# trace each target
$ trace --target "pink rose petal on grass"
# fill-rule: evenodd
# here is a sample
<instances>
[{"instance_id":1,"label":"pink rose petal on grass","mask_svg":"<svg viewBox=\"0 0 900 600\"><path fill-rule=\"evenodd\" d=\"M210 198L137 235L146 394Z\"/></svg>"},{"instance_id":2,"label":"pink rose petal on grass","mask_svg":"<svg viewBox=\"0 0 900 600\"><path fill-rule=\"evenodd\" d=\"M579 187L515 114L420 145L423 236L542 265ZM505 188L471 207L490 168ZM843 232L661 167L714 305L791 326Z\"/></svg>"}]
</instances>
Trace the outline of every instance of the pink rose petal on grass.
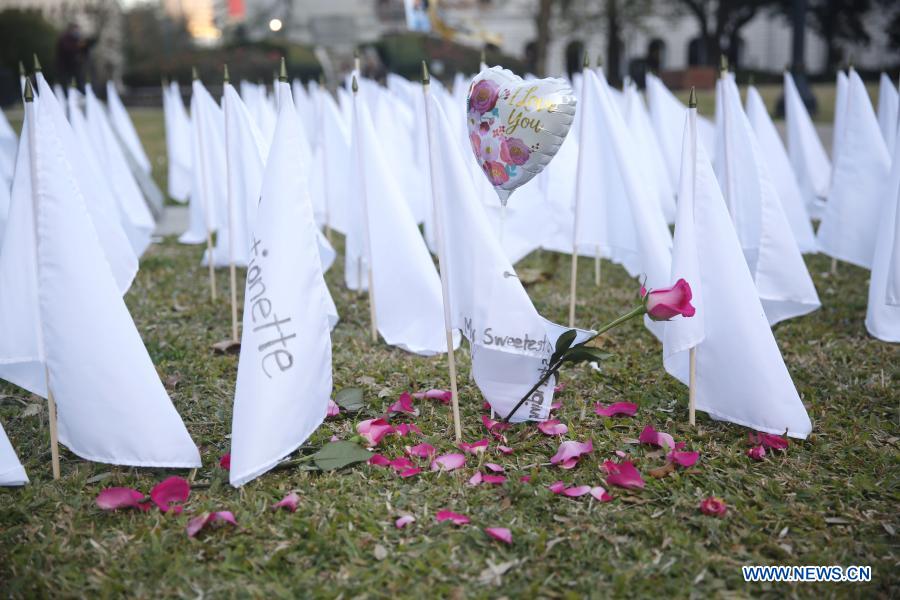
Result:
<instances>
[{"instance_id":1,"label":"pink rose petal on grass","mask_svg":"<svg viewBox=\"0 0 900 600\"><path fill-rule=\"evenodd\" d=\"M340 415L340 407L333 400L329 399L328 402L326 414L326 417L332 417Z\"/></svg>"},{"instance_id":2,"label":"pink rose petal on grass","mask_svg":"<svg viewBox=\"0 0 900 600\"><path fill-rule=\"evenodd\" d=\"M632 416L636 414L638 408L637 404L626 402L617 402L604 407L600 402L595 405L595 414L606 417L625 416Z\"/></svg>"},{"instance_id":3,"label":"pink rose petal on grass","mask_svg":"<svg viewBox=\"0 0 900 600\"><path fill-rule=\"evenodd\" d=\"M619 458L624 458L628 455L625 452L620 450L616 450L615 453Z\"/></svg>"},{"instance_id":4,"label":"pink rose petal on grass","mask_svg":"<svg viewBox=\"0 0 900 600\"><path fill-rule=\"evenodd\" d=\"M673 450L668 455L669 460L682 467L688 468L694 465L698 461L700 453L695 451L685 451Z\"/></svg>"},{"instance_id":5,"label":"pink rose petal on grass","mask_svg":"<svg viewBox=\"0 0 900 600\"><path fill-rule=\"evenodd\" d=\"M444 404L449 404L452 399L452 394L450 390L430 389L424 392L417 392L412 394L413 398L420 399L432 399L437 400Z\"/></svg>"},{"instance_id":6,"label":"pink rose petal on grass","mask_svg":"<svg viewBox=\"0 0 900 600\"><path fill-rule=\"evenodd\" d=\"M395 521L395 525L397 529L402 529L408 525L416 521L415 517L409 515L405 515L400 517Z\"/></svg>"},{"instance_id":7,"label":"pink rose petal on grass","mask_svg":"<svg viewBox=\"0 0 900 600\"><path fill-rule=\"evenodd\" d=\"M485 463L485 467L490 470L494 472L504 472L504 468L501 466L495 463Z\"/></svg>"},{"instance_id":8,"label":"pink rose petal on grass","mask_svg":"<svg viewBox=\"0 0 900 600\"><path fill-rule=\"evenodd\" d=\"M375 466L382 467L387 467L391 465L391 460L384 456L380 454L373 454L368 461L368 464Z\"/></svg>"},{"instance_id":9,"label":"pink rose petal on grass","mask_svg":"<svg viewBox=\"0 0 900 600\"><path fill-rule=\"evenodd\" d=\"M407 469L412 468L416 466L412 461L405 457L399 457L390 461L390 466L393 470L398 471L403 471Z\"/></svg>"},{"instance_id":10,"label":"pink rose petal on grass","mask_svg":"<svg viewBox=\"0 0 900 600\"><path fill-rule=\"evenodd\" d=\"M549 486L550 491L555 494L562 495L569 497L578 497L590 493L591 487L586 485L578 486L566 487L562 481L557 481Z\"/></svg>"},{"instance_id":11,"label":"pink rose petal on grass","mask_svg":"<svg viewBox=\"0 0 900 600\"><path fill-rule=\"evenodd\" d=\"M590 493L595 499L601 502L608 502L614 499L603 487L599 486L591 487Z\"/></svg>"},{"instance_id":12,"label":"pink rose petal on grass","mask_svg":"<svg viewBox=\"0 0 900 600\"><path fill-rule=\"evenodd\" d=\"M458 453L450 453L439 456L432 461L431 468L432 471L436 471L440 470L445 471L449 471L459 469L465 465L465 455Z\"/></svg>"},{"instance_id":13,"label":"pink rose petal on grass","mask_svg":"<svg viewBox=\"0 0 900 600\"><path fill-rule=\"evenodd\" d=\"M760 461L764 460L766 453L765 447L761 445L753 447L747 450L747 456L756 461Z\"/></svg>"},{"instance_id":14,"label":"pink rose petal on grass","mask_svg":"<svg viewBox=\"0 0 900 600\"><path fill-rule=\"evenodd\" d=\"M413 404L412 398L408 392L403 392L400 396L398 400L389 406L388 411L389 413L393 413L418 414L418 413Z\"/></svg>"},{"instance_id":15,"label":"pink rose petal on grass","mask_svg":"<svg viewBox=\"0 0 900 600\"><path fill-rule=\"evenodd\" d=\"M395 432L394 428L382 418L377 418L363 421L357 424L356 428L358 433L365 439L370 447L377 446L384 437Z\"/></svg>"},{"instance_id":16,"label":"pink rose petal on grass","mask_svg":"<svg viewBox=\"0 0 900 600\"><path fill-rule=\"evenodd\" d=\"M159 508L163 513L173 509L174 514L179 514L183 511L183 506L171 504L174 502L184 502L188 499L190 492L190 484L183 478L176 476L172 476L159 483L151 490L150 495L151 499Z\"/></svg>"},{"instance_id":17,"label":"pink rose petal on grass","mask_svg":"<svg viewBox=\"0 0 900 600\"><path fill-rule=\"evenodd\" d=\"M468 481L468 485L472 486L481 485L483 478L482 472L476 472Z\"/></svg>"},{"instance_id":18,"label":"pink rose petal on grass","mask_svg":"<svg viewBox=\"0 0 900 600\"><path fill-rule=\"evenodd\" d=\"M759 444L769 449L776 450L787 450L790 441L787 438L763 432L757 432L755 435L755 442L754 439L754 435L751 433L750 438L752 443Z\"/></svg>"},{"instance_id":19,"label":"pink rose petal on grass","mask_svg":"<svg viewBox=\"0 0 900 600\"><path fill-rule=\"evenodd\" d=\"M522 483L530 483L531 479L531 476L529 475L524 475L520 477L519 481Z\"/></svg>"},{"instance_id":20,"label":"pink rose petal on grass","mask_svg":"<svg viewBox=\"0 0 900 600\"><path fill-rule=\"evenodd\" d=\"M406 451L411 456L422 458L429 458L436 453L435 447L427 443L421 443L411 447L407 447Z\"/></svg>"},{"instance_id":21,"label":"pink rose petal on grass","mask_svg":"<svg viewBox=\"0 0 900 600\"><path fill-rule=\"evenodd\" d=\"M219 462L219 466L224 470L229 471L230 469L231 458L230 453L226 453L220 458Z\"/></svg>"},{"instance_id":22,"label":"pink rose petal on grass","mask_svg":"<svg viewBox=\"0 0 900 600\"><path fill-rule=\"evenodd\" d=\"M580 456L592 452L593 448L591 439L587 442L565 441L561 443L556 454L549 460L553 464L558 465L562 468L567 469L573 468L577 463Z\"/></svg>"},{"instance_id":23,"label":"pink rose petal on grass","mask_svg":"<svg viewBox=\"0 0 900 600\"><path fill-rule=\"evenodd\" d=\"M665 448L671 449L675 449L675 443L673 438L670 434L656 431L651 425L647 425L638 438L641 443L645 444L654 445Z\"/></svg>"},{"instance_id":24,"label":"pink rose petal on grass","mask_svg":"<svg viewBox=\"0 0 900 600\"><path fill-rule=\"evenodd\" d=\"M132 488L118 487L112 487L102 490L96 497L95 502L98 507L103 510L116 510L122 508L137 508L144 511L149 510L149 503L140 503L145 498L144 494Z\"/></svg>"},{"instance_id":25,"label":"pink rose petal on grass","mask_svg":"<svg viewBox=\"0 0 900 600\"><path fill-rule=\"evenodd\" d=\"M237 523L233 515L230 511L219 511L202 514L194 518L189 521L186 530L189 537L193 538L203 529L209 524L215 521L223 521L231 524L237 527Z\"/></svg>"},{"instance_id":26,"label":"pink rose petal on grass","mask_svg":"<svg viewBox=\"0 0 900 600\"><path fill-rule=\"evenodd\" d=\"M707 515L720 517L725 515L727 512L727 505L723 499L712 496L710 496L701 501L699 507L702 512Z\"/></svg>"},{"instance_id":27,"label":"pink rose petal on grass","mask_svg":"<svg viewBox=\"0 0 900 600\"><path fill-rule=\"evenodd\" d=\"M566 388L566 383L558 383L554 388L554 393L559 393L563 392Z\"/></svg>"},{"instance_id":28,"label":"pink rose petal on grass","mask_svg":"<svg viewBox=\"0 0 900 600\"><path fill-rule=\"evenodd\" d=\"M555 419L544 421L538 424L538 429L547 436L557 436L566 434L568 432L568 428L566 425Z\"/></svg>"},{"instance_id":29,"label":"pink rose petal on grass","mask_svg":"<svg viewBox=\"0 0 900 600\"><path fill-rule=\"evenodd\" d=\"M506 475L500 475L482 474L482 482L490 484L502 484L506 482Z\"/></svg>"},{"instance_id":30,"label":"pink rose petal on grass","mask_svg":"<svg viewBox=\"0 0 900 600\"><path fill-rule=\"evenodd\" d=\"M497 448L498 451L506 455L511 455L514 451L514 449L510 447L502 445L498 445Z\"/></svg>"},{"instance_id":31,"label":"pink rose petal on grass","mask_svg":"<svg viewBox=\"0 0 900 600\"><path fill-rule=\"evenodd\" d=\"M399 472L399 476L402 478L406 478L414 476L422 472L421 468L417 467L410 467Z\"/></svg>"},{"instance_id":32,"label":"pink rose petal on grass","mask_svg":"<svg viewBox=\"0 0 900 600\"><path fill-rule=\"evenodd\" d=\"M508 528L494 527L486 528L484 530L490 537L508 544L512 544L512 534Z\"/></svg>"},{"instance_id":33,"label":"pink rose petal on grass","mask_svg":"<svg viewBox=\"0 0 900 600\"><path fill-rule=\"evenodd\" d=\"M471 443L461 442L458 447L468 454L476 454L483 453L489 445L489 440L486 438Z\"/></svg>"},{"instance_id":34,"label":"pink rose petal on grass","mask_svg":"<svg viewBox=\"0 0 900 600\"><path fill-rule=\"evenodd\" d=\"M646 485L638 471L630 461L620 463L616 463L611 461L606 461L603 466L608 474L606 480L608 484L629 489L641 489Z\"/></svg>"},{"instance_id":35,"label":"pink rose petal on grass","mask_svg":"<svg viewBox=\"0 0 900 600\"><path fill-rule=\"evenodd\" d=\"M555 402L551 403L550 408L551 412L562 408L562 402Z\"/></svg>"},{"instance_id":36,"label":"pink rose petal on grass","mask_svg":"<svg viewBox=\"0 0 900 600\"><path fill-rule=\"evenodd\" d=\"M501 432L510 428L510 423L506 422L502 422L491 419L486 415L482 415L482 422L489 432L496 436L499 436Z\"/></svg>"},{"instance_id":37,"label":"pink rose petal on grass","mask_svg":"<svg viewBox=\"0 0 900 600\"><path fill-rule=\"evenodd\" d=\"M420 435L423 435L422 431L416 424L412 423L402 423L394 426L394 434L401 436L405 436L411 432L414 432Z\"/></svg>"},{"instance_id":38,"label":"pink rose petal on grass","mask_svg":"<svg viewBox=\"0 0 900 600\"><path fill-rule=\"evenodd\" d=\"M469 523L470 521L469 517L447 510L441 510L437 512L435 517L438 522L449 521L456 525L464 525Z\"/></svg>"},{"instance_id":39,"label":"pink rose petal on grass","mask_svg":"<svg viewBox=\"0 0 900 600\"><path fill-rule=\"evenodd\" d=\"M300 500L299 496L296 492L292 492L288 494L282 499L271 507L276 510L280 508L285 508L291 512L295 512L298 506Z\"/></svg>"}]
</instances>

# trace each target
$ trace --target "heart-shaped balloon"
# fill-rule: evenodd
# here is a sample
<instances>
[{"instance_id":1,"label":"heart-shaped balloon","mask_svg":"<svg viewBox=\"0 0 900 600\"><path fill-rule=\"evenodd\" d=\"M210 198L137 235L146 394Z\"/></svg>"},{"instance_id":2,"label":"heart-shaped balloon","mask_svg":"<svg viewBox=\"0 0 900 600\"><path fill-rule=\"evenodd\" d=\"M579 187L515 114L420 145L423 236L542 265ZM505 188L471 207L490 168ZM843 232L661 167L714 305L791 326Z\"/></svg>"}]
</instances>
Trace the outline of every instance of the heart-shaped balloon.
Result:
<instances>
[{"instance_id":1,"label":"heart-shaped balloon","mask_svg":"<svg viewBox=\"0 0 900 600\"><path fill-rule=\"evenodd\" d=\"M508 70L496 66L484 70L472 80L467 99L467 120L470 143L476 159L504 205L512 191L527 182L543 170L557 152L569 130L575 114L576 99L567 81L555 78L524 80Z\"/></svg>"}]
</instances>

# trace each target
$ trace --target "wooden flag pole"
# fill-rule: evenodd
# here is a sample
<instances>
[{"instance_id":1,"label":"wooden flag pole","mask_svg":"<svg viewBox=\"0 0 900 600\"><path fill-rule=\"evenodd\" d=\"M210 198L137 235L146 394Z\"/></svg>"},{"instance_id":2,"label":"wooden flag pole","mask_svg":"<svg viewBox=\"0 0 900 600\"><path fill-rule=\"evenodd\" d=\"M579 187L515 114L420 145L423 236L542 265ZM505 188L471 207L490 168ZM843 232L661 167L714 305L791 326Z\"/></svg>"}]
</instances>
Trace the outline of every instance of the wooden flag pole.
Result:
<instances>
[{"instance_id":1,"label":"wooden flag pole","mask_svg":"<svg viewBox=\"0 0 900 600\"><path fill-rule=\"evenodd\" d=\"M239 342L238 323L237 294L237 286L236 267L234 256L235 231L234 226L234 201L231 176L228 172L231 162L226 159L226 172L229 239L228 241L229 253L229 265L232 341ZM223 108L225 108L225 133L226 155L231 146L229 142L228 107L225 95L223 91ZM223 85L227 88L230 84L230 77L227 63L223 70Z\"/></svg>"},{"instance_id":2,"label":"wooden flag pole","mask_svg":"<svg viewBox=\"0 0 900 600\"><path fill-rule=\"evenodd\" d=\"M362 159L359 133L357 130L357 146L356 150L360 171L359 175L362 179L362 197L365 240L365 245L368 256L367 266L368 282L368 292L370 313L371 335L373 343L378 341L372 262L371 241L369 231L368 208L365 172L365 166ZM356 117L356 126L359 127L359 121L357 105L358 99L358 84L356 74L352 79L352 88L354 104L354 113ZM358 278L361 278L361 257L358 261Z\"/></svg>"},{"instance_id":3,"label":"wooden flag pole","mask_svg":"<svg viewBox=\"0 0 900 600\"><path fill-rule=\"evenodd\" d=\"M696 425L695 413L696 407L696 346L689 349L689 423L692 427ZM692 157L692 176L693 182L691 188L692 194L695 195L696 185L696 133L692 122L692 127L690 133L692 137L691 141ZM692 86L690 94L688 106L689 110L695 113L697 105L695 88ZM689 201L694 202L693 196Z\"/></svg>"},{"instance_id":4,"label":"wooden flag pole","mask_svg":"<svg viewBox=\"0 0 900 600\"><path fill-rule=\"evenodd\" d=\"M35 233L35 245L39 245L39 236L37 235L39 210L37 193L38 189L36 155L36 128L34 108L34 90L30 79L26 77L24 95L26 119L28 126L28 137L30 157L30 173L32 189L32 198ZM45 374L45 380L47 392L48 408L48 415L50 434L52 471L54 480L59 480L61 474L59 452L57 418L57 412L55 400L51 390L49 370L44 356ZM34 58L36 68L40 67L36 54ZM43 332L39 343L43 346ZM38 263L37 268L41 268Z\"/></svg>"},{"instance_id":5,"label":"wooden flag pole","mask_svg":"<svg viewBox=\"0 0 900 600\"><path fill-rule=\"evenodd\" d=\"M207 205L208 199L208 186L205 169L205 161L201 159L199 167L201 178L204 214L204 218L206 227L206 239L211 301L215 302L217 298L216 289L214 257L214 251L212 237L212 231L209 226L209 211L210 207ZM198 134L198 142L202 152L203 147L202 128L198 126L197 130ZM199 75L196 67L192 67L192 79L199 82Z\"/></svg>"},{"instance_id":6,"label":"wooden flag pole","mask_svg":"<svg viewBox=\"0 0 900 600\"><path fill-rule=\"evenodd\" d=\"M435 168L433 151L433 141L431 137L431 118L428 106L428 96L430 89L430 77L426 62L422 60L422 78L423 94L425 98L425 112L429 162L432 176L431 180L433 213L435 217L435 231L439 271L441 283L443 308L447 346L447 350L451 388L451 409L455 438L457 443L462 442L462 436L459 410L458 389L454 347L448 283L444 266L446 249L443 244L445 238L442 219L438 215L437 205L438 203L434 178Z\"/></svg>"},{"instance_id":7,"label":"wooden flag pole","mask_svg":"<svg viewBox=\"0 0 900 600\"><path fill-rule=\"evenodd\" d=\"M575 199L573 215L573 226L571 268L570 300L569 309L569 328L575 328L575 310L576 300L577 278L578 246L578 224L580 208L580 174L583 167L583 153L579 152L577 161L576 180ZM579 139L584 140L584 119L582 118L579 125ZM583 60L583 71L589 68L589 57L586 51ZM584 94L585 83L582 83L582 94Z\"/></svg>"}]
</instances>

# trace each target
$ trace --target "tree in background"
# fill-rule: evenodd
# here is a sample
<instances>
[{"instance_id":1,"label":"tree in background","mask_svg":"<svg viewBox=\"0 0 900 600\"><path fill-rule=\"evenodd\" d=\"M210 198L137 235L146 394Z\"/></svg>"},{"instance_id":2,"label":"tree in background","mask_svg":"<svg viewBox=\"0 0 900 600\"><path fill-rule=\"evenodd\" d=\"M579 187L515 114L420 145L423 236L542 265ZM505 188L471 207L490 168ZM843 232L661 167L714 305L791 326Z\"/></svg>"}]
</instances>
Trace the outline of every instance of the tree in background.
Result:
<instances>
[{"instance_id":1,"label":"tree in background","mask_svg":"<svg viewBox=\"0 0 900 600\"><path fill-rule=\"evenodd\" d=\"M807 0L807 26L822 38L826 46L826 57L825 64L821 66L821 72L831 74L846 63L848 57L844 55L843 44L866 45L872 40L864 25L865 16L872 8L872 0ZM791 15L792 0L780 0L778 7L789 19Z\"/></svg>"},{"instance_id":2,"label":"tree in background","mask_svg":"<svg viewBox=\"0 0 900 600\"><path fill-rule=\"evenodd\" d=\"M738 66L740 59L740 32L760 11L778 4L780 0L676 0L678 4L696 19L700 31L696 51L692 57L691 64L714 66L718 64L721 55L725 55L731 64Z\"/></svg>"},{"instance_id":3,"label":"tree in background","mask_svg":"<svg viewBox=\"0 0 900 600\"><path fill-rule=\"evenodd\" d=\"M20 61L30 70L33 63L33 54L37 54L43 65L47 75L52 81L55 77L55 47L58 31L37 10L21 10L14 9L0 11L0 105L20 99L21 93L19 89L18 66Z\"/></svg>"}]
</instances>

